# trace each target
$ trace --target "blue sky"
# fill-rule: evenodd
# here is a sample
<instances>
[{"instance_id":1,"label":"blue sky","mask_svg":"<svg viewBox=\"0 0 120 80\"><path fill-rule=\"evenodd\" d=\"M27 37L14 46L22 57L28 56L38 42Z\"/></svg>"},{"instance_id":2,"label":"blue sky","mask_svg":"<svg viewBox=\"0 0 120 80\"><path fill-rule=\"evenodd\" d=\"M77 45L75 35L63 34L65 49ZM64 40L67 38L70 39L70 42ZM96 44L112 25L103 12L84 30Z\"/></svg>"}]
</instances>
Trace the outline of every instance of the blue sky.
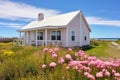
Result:
<instances>
[{"instance_id":1,"label":"blue sky","mask_svg":"<svg viewBox=\"0 0 120 80\"><path fill-rule=\"evenodd\" d=\"M25 25L31 21L37 19L37 14L41 12L45 13L45 17L48 17L61 14L78 10L82 10L83 13L87 20L88 24L89 24L92 31L91 34L91 38L120 38L120 4L119 6L120 1L118 0L99 0L101 1L95 0L0 0L0 37L18 37L19 35L19 33L15 30L18 30Z\"/></svg>"}]
</instances>

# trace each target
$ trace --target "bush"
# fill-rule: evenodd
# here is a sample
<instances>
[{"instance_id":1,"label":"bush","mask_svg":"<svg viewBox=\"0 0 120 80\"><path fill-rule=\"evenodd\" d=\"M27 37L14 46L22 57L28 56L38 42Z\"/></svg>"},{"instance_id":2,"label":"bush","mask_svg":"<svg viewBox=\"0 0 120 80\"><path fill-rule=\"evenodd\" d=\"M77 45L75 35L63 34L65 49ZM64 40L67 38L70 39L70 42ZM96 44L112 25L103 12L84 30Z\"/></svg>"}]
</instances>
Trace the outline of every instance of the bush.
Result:
<instances>
[{"instance_id":1,"label":"bush","mask_svg":"<svg viewBox=\"0 0 120 80\"><path fill-rule=\"evenodd\" d=\"M90 40L90 45L94 46L98 46L99 44L100 43L96 40Z\"/></svg>"}]
</instances>

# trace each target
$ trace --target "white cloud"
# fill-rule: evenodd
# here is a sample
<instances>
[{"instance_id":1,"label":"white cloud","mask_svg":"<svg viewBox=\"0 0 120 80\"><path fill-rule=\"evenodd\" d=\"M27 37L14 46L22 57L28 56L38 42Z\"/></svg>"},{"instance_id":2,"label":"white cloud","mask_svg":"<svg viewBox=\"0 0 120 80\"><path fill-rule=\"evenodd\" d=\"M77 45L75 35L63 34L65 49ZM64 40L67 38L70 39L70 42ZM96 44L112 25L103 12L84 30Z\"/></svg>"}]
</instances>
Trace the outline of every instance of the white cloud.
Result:
<instances>
[{"instance_id":1,"label":"white cloud","mask_svg":"<svg viewBox=\"0 0 120 80\"><path fill-rule=\"evenodd\" d=\"M108 20L98 17L86 17L88 24L97 25L112 26L120 27L120 20Z\"/></svg>"},{"instance_id":2,"label":"white cloud","mask_svg":"<svg viewBox=\"0 0 120 80\"><path fill-rule=\"evenodd\" d=\"M18 20L27 21L27 22L34 19L38 19L37 18L38 13L43 12L45 15L45 17L49 17L52 16L57 15L61 12L60 11L52 9L41 8L30 5L23 3L17 2L13 2L9 0L0 0L0 18L11 20ZM88 23L92 25L100 25L111 26L115 26L120 27L120 20L107 20L99 17L89 16L90 17L86 17ZM18 26L18 28L22 26L21 25L16 23L9 23L5 23L5 25L7 24L7 27L13 27L17 28ZM4 25L3 23L2 26Z\"/></svg>"},{"instance_id":3,"label":"white cloud","mask_svg":"<svg viewBox=\"0 0 120 80\"><path fill-rule=\"evenodd\" d=\"M19 28L23 26L23 24L14 23L10 23L0 22L0 26L3 27L8 27L15 28Z\"/></svg>"},{"instance_id":4,"label":"white cloud","mask_svg":"<svg viewBox=\"0 0 120 80\"><path fill-rule=\"evenodd\" d=\"M48 17L56 15L60 13L59 11L53 9L49 9L41 8L26 4L17 2L13 2L8 0L0 0L0 18L12 20L22 20L20 19L27 21L25 20L29 20L36 19L38 14L38 13L43 12L45 15L45 17Z\"/></svg>"}]
</instances>

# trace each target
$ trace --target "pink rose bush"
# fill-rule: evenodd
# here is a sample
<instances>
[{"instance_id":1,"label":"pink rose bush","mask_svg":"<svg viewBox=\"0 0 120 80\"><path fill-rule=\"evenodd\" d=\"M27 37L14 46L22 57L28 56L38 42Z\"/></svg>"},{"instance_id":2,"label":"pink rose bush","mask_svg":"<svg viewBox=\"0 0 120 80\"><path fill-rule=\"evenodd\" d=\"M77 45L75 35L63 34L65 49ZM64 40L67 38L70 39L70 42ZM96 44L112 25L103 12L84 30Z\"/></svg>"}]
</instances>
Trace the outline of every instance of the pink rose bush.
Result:
<instances>
[{"instance_id":1,"label":"pink rose bush","mask_svg":"<svg viewBox=\"0 0 120 80\"><path fill-rule=\"evenodd\" d=\"M68 73L65 75L61 75L62 77L65 76L64 77L68 76L72 78L70 79L77 80L105 80L120 80L120 59L114 60L115 59L111 59L107 61L100 59L99 59L94 56L88 56L83 50L79 50L79 51L73 54L70 54L66 53L66 55L61 55L57 52L61 50L58 48L51 49L45 48L42 50L46 53L51 53L46 55L50 55L53 61L50 62L46 64L43 64L42 67L43 69L47 67L49 71L49 68L51 68L55 70L59 70L58 69L62 71L64 73ZM68 51L74 51L70 48L68 48ZM60 76L61 72L56 73ZM72 73L74 74L71 74Z\"/></svg>"}]
</instances>

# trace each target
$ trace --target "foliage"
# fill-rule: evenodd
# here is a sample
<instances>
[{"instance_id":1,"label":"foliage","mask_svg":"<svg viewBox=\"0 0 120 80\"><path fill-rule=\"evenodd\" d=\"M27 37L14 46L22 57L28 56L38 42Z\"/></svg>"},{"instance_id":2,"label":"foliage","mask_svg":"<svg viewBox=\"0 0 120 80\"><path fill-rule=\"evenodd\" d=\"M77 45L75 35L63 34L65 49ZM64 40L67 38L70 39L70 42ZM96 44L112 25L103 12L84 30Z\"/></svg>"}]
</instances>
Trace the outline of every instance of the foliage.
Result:
<instances>
[{"instance_id":1,"label":"foliage","mask_svg":"<svg viewBox=\"0 0 120 80\"><path fill-rule=\"evenodd\" d=\"M30 46L21 47L19 46L12 46L12 43L2 43L0 49L0 79L3 80L114 80L115 78L119 79L120 77L120 60L118 59L108 59L102 60L104 59L99 57L101 56L105 56L104 57L110 56L105 52L108 47L108 43L110 42L100 41L98 41L99 46L92 45L92 48L85 51L85 52L81 50L77 49L75 49L67 48L69 49L54 47L49 46L45 47L38 47L38 48ZM14 54L9 56L2 53L7 52L7 54L11 52L14 52L12 53Z\"/></svg>"}]
</instances>

